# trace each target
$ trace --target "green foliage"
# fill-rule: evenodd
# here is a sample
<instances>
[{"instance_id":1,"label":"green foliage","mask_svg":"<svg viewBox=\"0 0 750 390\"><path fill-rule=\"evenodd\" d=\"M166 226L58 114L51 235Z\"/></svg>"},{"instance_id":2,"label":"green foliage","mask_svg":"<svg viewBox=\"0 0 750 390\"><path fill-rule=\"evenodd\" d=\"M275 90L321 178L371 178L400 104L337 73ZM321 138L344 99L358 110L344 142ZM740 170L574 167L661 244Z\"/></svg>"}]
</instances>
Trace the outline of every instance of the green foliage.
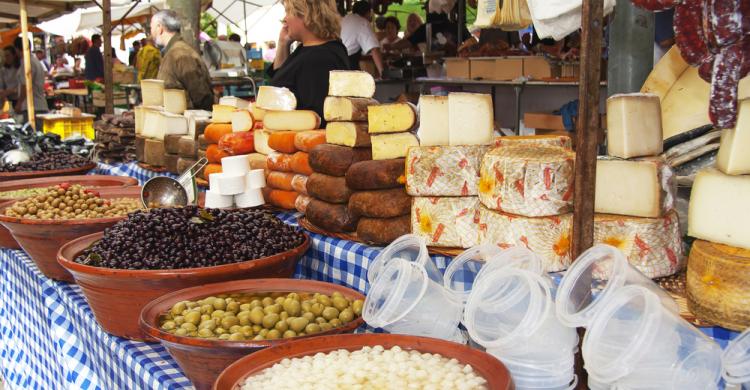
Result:
<instances>
[{"instance_id":1,"label":"green foliage","mask_svg":"<svg viewBox=\"0 0 750 390\"><path fill-rule=\"evenodd\" d=\"M211 37L211 38L216 39L218 35L216 25L215 19L209 14L205 12L201 14L199 25L200 23L200 29Z\"/></svg>"},{"instance_id":2,"label":"green foliage","mask_svg":"<svg viewBox=\"0 0 750 390\"><path fill-rule=\"evenodd\" d=\"M388 8L388 10L384 16L395 16L398 18L401 25L401 31L405 31L408 15L412 13L416 13L425 21L426 17L426 13L424 9L424 0L404 0L402 4L391 4ZM471 26L474 22L476 18L476 10L466 5L466 14L467 26Z\"/></svg>"}]
</instances>

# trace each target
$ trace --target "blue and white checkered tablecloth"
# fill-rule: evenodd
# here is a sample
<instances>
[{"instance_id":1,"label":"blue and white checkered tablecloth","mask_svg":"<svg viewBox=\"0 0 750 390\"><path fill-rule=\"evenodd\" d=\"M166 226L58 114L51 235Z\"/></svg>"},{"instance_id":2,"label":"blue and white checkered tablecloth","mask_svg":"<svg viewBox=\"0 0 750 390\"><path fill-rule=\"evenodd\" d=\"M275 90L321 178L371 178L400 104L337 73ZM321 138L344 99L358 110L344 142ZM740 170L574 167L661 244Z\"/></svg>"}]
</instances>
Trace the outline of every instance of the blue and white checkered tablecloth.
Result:
<instances>
[{"instance_id":1,"label":"blue and white checkered tablecloth","mask_svg":"<svg viewBox=\"0 0 750 390\"><path fill-rule=\"evenodd\" d=\"M0 368L9 388L54 389L187 389L192 387L175 362L160 344L135 342L107 335L98 325L78 286L52 281L44 277L24 252L2 249L0 253L0 283ZM299 262L294 277L326 281L348 286L364 293L369 289L366 279L366 271L381 249L347 241L311 233L312 247ZM108 165L100 164L95 173L134 176L141 182L159 174L142 169L135 164ZM703 328L704 332L723 346L738 334L721 328ZM279 218L288 224L297 225L298 213L278 213ZM432 256L440 271L444 271L449 258L441 256Z\"/></svg>"},{"instance_id":2,"label":"blue and white checkered tablecloth","mask_svg":"<svg viewBox=\"0 0 750 390\"><path fill-rule=\"evenodd\" d=\"M138 180L139 185L143 185L147 181L152 178L158 176L168 176L174 178L178 176L167 172L155 172L141 167L135 162L111 164L106 164L98 161L97 167L89 172L89 174L93 174L117 176L129 176Z\"/></svg>"}]
</instances>

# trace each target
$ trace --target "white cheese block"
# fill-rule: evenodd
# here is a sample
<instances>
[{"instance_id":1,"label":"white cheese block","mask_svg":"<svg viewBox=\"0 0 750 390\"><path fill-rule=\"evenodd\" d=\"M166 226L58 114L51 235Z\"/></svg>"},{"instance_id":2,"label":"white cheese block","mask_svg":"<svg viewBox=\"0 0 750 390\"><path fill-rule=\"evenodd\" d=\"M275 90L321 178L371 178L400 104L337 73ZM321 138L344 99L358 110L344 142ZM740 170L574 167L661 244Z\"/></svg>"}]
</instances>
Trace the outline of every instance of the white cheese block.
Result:
<instances>
[{"instance_id":1,"label":"white cheese block","mask_svg":"<svg viewBox=\"0 0 750 390\"><path fill-rule=\"evenodd\" d=\"M266 110L263 109L257 106L256 102L251 103L251 104L249 109L253 115L254 119L257 121L263 121L265 116Z\"/></svg>"},{"instance_id":2,"label":"white cheese block","mask_svg":"<svg viewBox=\"0 0 750 390\"><path fill-rule=\"evenodd\" d=\"M262 188L266 186L265 175L265 169L253 169L246 174L246 186L245 188L246 192L250 190Z\"/></svg>"},{"instance_id":3,"label":"white cheese block","mask_svg":"<svg viewBox=\"0 0 750 390\"><path fill-rule=\"evenodd\" d=\"M185 110L183 114L186 118L206 119L210 119L212 115L212 112L210 111L195 109L191 110Z\"/></svg>"},{"instance_id":4,"label":"white cheese block","mask_svg":"<svg viewBox=\"0 0 750 390\"><path fill-rule=\"evenodd\" d=\"M233 132L245 132L253 130L254 126L254 119L252 115L249 111L242 109L234 111L230 115Z\"/></svg>"},{"instance_id":5,"label":"white cheese block","mask_svg":"<svg viewBox=\"0 0 750 390\"><path fill-rule=\"evenodd\" d=\"M214 104L212 110L212 117L211 119L212 123L231 123L231 114L236 110L235 107L226 105Z\"/></svg>"},{"instance_id":6,"label":"white cheese block","mask_svg":"<svg viewBox=\"0 0 750 390\"><path fill-rule=\"evenodd\" d=\"M328 122L326 128L326 142L330 144L353 147L365 147L371 145L371 138L368 132L368 127L367 123L345 122Z\"/></svg>"},{"instance_id":7,"label":"white cheese block","mask_svg":"<svg viewBox=\"0 0 750 390\"><path fill-rule=\"evenodd\" d=\"M515 215L490 210L484 206L480 206L479 223L479 243L494 245L504 249L515 246L524 246L541 257L543 261L543 271L548 272L556 272L564 270L569 266L572 260L571 249L571 241L573 217L572 213L560 215L535 218Z\"/></svg>"},{"instance_id":8,"label":"white cheese block","mask_svg":"<svg viewBox=\"0 0 750 390\"><path fill-rule=\"evenodd\" d=\"M602 213L653 218L659 217L674 207L676 185L672 169L661 158L644 158L635 160L601 159L597 160L596 175L595 200L595 212Z\"/></svg>"},{"instance_id":9,"label":"white cheese block","mask_svg":"<svg viewBox=\"0 0 750 390\"><path fill-rule=\"evenodd\" d=\"M410 103L394 103L375 105L368 107L368 122L369 130L370 134L403 132L412 130L417 126L418 122L416 107Z\"/></svg>"},{"instance_id":10,"label":"white cheese block","mask_svg":"<svg viewBox=\"0 0 750 390\"><path fill-rule=\"evenodd\" d=\"M329 76L329 85L328 96L352 97L373 98L375 91L375 83L374 79L369 73L362 71L330 71Z\"/></svg>"},{"instance_id":11,"label":"white cheese block","mask_svg":"<svg viewBox=\"0 0 750 390\"><path fill-rule=\"evenodd\" d=\"M237 174L246 175L250 170L249 159L248 155L240 155L234 156L225 157L221 159L222 171L223 173L232 174Z\"/></svg>"},{"instance_id":12,"label":"white cheese block","mask_svg":"<svg viewBox=\"0 0 750 390\"><path fill-rule=\"evenodd\" d=\"M164 96L164 105L165 111L175 114L183 114L187 108L187 104L186 91L179 89L165 89L163 94Z\"/></svg>"},{"instance_id":13,"label":"white cheese block","mask_svg":"<svg viewBox=\"0 0 750 390\"><path fill-rule=\"evenodd\" d=\"M479 225L478 212L479 203L476 197L416 197L412 199L411 220L412 233L424 239L428 246L467 248L477 245L479 241Z\"/></svg>"},{"instance_id":14,"label":"white cheese block","mask_svg":"<svg viewBox=\"0 0 750 390\"><path fill-rule=\"evenodd\" d=\"M297 100L294 94L289 89L281 87L265 86L259 86L258 93L256 100L256 106L264 110L287 111L295 110L297 106Z\"/></svg>"},{"instance_id":15,"label":"white cheese block","mask_svg":"<svg viewBox=\"0 0 750 390\"><path fill-rule=\"evenodd\" d=\"M265 129L275 131L305 131L318 129L321 121L319 116L316 112L309 110L296 110L292 111L267 111L264 117L263 124Z\"/></svg>"},{"instance_id":16,"label":"white cheese block","mask_svg":"<svg viewBox=\"0 0 750 390\"><path fill-rule=\"evenodd\" d=\"M245 191L245 174L232 174L223 172L221 173L212 173L209 177L211 189L213 189L212 182L218 187L218 192L222 195L236 195Z\"/></svg>"},{"instance_id":17,"label":"white cheese block","mask_svg":"<svg viewBox=\"0 0 750 390\"><path fill-rule=\"evenodd\" d=\"M412 196L476 196L478 190L479 170L482 159L490 146L422 146L409 148L406 160L406 192Z\"/></svg>"},{"instance_id":18,"label":"white cheese block","mask_svg":"<svg viewBox=\"0 0 750 390\"><path fill-rule=\"evenodd\" d=\"M215 190L212 189L205 192L205 208L229 208L233 206L234 197L230 195L223 195L219 193ZM215 174L210 177L217 175Z\"/></svg>"},{"instance_id":19,"label":"white cheese block","mask_svg":"<svg viewBox=\"0 0 750 390\"><path fill-rule=\"evenodd\" d=\"M145 106L164 106L164 81L155 79L145 79L140 82L142 99L142 104Z\"/></svg>"},{"instance_id":20,"label":"white cheese block","mask_svg":"<svg viewBox=\"0 0 750 390\"><path fill-rule=\"evenodd\" d=\"M737 175L750 174L750 99L745 99L739 103L739 112L736 127L732 129L725 130L722 134L720 148L717 156L716 167L723 172L730 175Z\"/></svg>"},{"instance_id":21,"label":"white cheese block","mask_svg":"<svg viewBox=\"0 0 750 390\"><path fill-rule=\"evenodd\" d=\"M265 202L262 190L259 188L248 190L240 194L234 196L234 201L239 208L243 208L256 207L264 204Z\"/></svg>"},{"instance_id":22,"label":"white cheese block","mask_svg":"<svg viewBox=\"0 0 750 390\"><path fill-rule=\"evenodd\" d=\"M371 135L372 150L372 160L385 160L390 159L401 158L406 157L409 147L415 147L419 146L419 142L414 134L410 133L396 133L392 134L387 134Z\"/></svg>"},{"instance_id":23,"label":"white cheese block","mask_svg":"<svg viewBox=\"0 0 750 390\"><path fill-rule=\"evenodd\" d=\"M750 230L747 223L750 217L750 176L733 176L725 174L716 169L710 168L699 171L693 185L689 204L688 235L705 240L750 250Z\"/></svg>"},{"instance_id":24,"label":"white cheese block","mask_svg":"<svg viewBox=\"0 0 750 390\"><path fill-rule=\"evenodd\" d=\"M357 98L343 97L327 96L324 102L324 117L326 121L367 121L368 117L368 107L374 105L379 104L377 100L370 98Z\"/></svg>"},{"instance_id":25,"label":"white cheese block","mask_svg":"<svg viewBox=\"0 0 750 390\"><path fill-rule=\"evenodd\" d=\"M572 211L573 203L574 169L575 153L571 150L559 147L531 146L500 147L490 150L483 158L480 170L479 197L482 203L488 208L502 212L530 217L538 217L565 214Z\"/></svg>"},{"instance_id":26,"label":"white cheese block","mask_svg":"<svg viewBox=\"0 0 750 390\"><path fill-rule=\"evenodd\" d=\"M75 117L81 117L82 112L80 108L76 107L67 106L60 108L60 114L64 116Z\"/></svg>"},{"instance_id":27,"label":"white cheese block","mask_svg":"<svg viewBox=\"0 0 750 390\"><path fill-rule=\"evenodd\" d=\"M487 94L465 93L455 93L450 93L448 97L449 133L449 145L488 145L492 143L494 131L494 114L492 96Z\"/></svg>"},{"instance_id":28,"label":"white cheese block","mask_svg":"<svg viewBox=\"0 0 750 390\"><path fill-rule=\"evenodd\" d=\"M187 121L184 116L165 112L153 112L155 114L147 113L145 119L144 127L142 135L146 137L162 140L164 139L166 135L183 135L188 134Z\"/></svg>"},{"instance_id":29,"label":"white cheese block","mask_svg":"<svg viewBox=\"0 0 750 390\"><path fill-rule=\"evenodd\" d=\"M152 133L158 131L157 127L159 126L160 116L161 110L151 107L139 106L141 110L136 110L135 127L136 135L144 135L144 132L148 132Z\"/></svg>"},{"instance_id":30,"label":"white cheese block","mask_svg":"<svg viewBox=\"0 0 750 390\"><path fill-rule=\"evenodd\" d=\"M145 119L146 111L145 107L141 106L135 106L134 109L135 135L141 135L143 130Z\"/></svg>"},{"instance_id":31,"label":"white cheese block","mask_svg":"<svg viewBox=\"0 0 750 390\"><path fill-rule=\"evenodd\" d=\"M250 102L241 98L233 96L224 96L220 98L219 103L221 105L226 105L234 107L237 109L248 109Z\"/></svg>"},{"instance_id":32,"label":"white cheese block","mask_svg":"<svg viewBox=\"0 0 750 390\"><path fill-rule=\"evenodd\" d=\"M256 152L264 155L268 155L276 152L268 145L268 141L270 136L270 132L264 129L254 130L254 148Z\"/></svg>"},{"instance_id":33,"label":"white cheese block","mask_svg":"<svg viewBox=\"0 0 750 390\"><path fill-rule=\"evenodd\" d=\"M658 95L635 93L633 94L622 94L614 95L607 99L607 137L608 155L627 159L628 158L644 156L654 156L663 152L663 140L661 116L661 107Z\"/></svg>"},{"instance_id":34,"label":"white cheese block","mask_svg":"<svg viewBox=\"0 0 750 390\"><path fill-rule=\"evenodd\" d=\"M419 102L419 114L420 122L419 129L417 133L419 140L421 146L437 146L450 145L449 128L449 119L448 96L421 95Z\"/></svg>"}]
</instances>

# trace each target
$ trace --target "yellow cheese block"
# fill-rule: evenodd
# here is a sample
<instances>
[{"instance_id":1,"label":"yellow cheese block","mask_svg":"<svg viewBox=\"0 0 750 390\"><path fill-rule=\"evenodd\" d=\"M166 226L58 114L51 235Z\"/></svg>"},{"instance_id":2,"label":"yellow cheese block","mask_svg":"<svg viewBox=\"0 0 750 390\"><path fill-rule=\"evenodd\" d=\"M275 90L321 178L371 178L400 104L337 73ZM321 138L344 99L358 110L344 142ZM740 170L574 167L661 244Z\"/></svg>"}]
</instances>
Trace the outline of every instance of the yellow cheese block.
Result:
<instances>
[{"instance_id":1,"label":"yellow cheese block","mask_svg":"<svg viewBox=\"0 0 750 390\"><path fill-rule=\"evenodd\" d=\"M366 147L371 145L371 139L368 131L368 127L366 123L348 122L328 122L326 128L326 142L330 144L352 147Z\"/></svg>"},{"instance_id":2,"label":"yellow cheese block","mask_svg":"<svg viewBox=\"0 0 750 390\"><path fill-rule=\"evenodd\" d=\"M164 81L156 79L145 79L140 82L142 99L142 104L145 106L153 106L158 107L163 106L164 102Z\"/></svg>"},{"instance_id":3,"label":"yellow cheese block","mask_svg":"<svg viewBox=\"0 0 750 390\"><path fill-rule=\"evenodd\" d=\"M183 114L187 107L187 99L185 90L177 89L166 89L163 91L164 105L165 111L175 114Z\"/></svg>"},{"instance_id":4,"label":"yellow cheese block","mask_svg":"<svg viewBox=\"0 0 750 390\"><path fill-rule=\"evenodd\" d=\"M329 89L328 96L352 97L372 98L375 92L375 82L373 78L369 73L362 71L330 71L329 76Z\"/></svg>"},{"instance_id":5,"label":"yellow cheese block","mask_svg":"<svg viewBox=\"0 0 750 390\"><path fill-rule=\"evenodd\" d=\"M421 146L441 146L450 144L448 96L425 95L421 95L419 101L419 113L420 125L417 133Z\"/></svg>"},{"instance_id":6,"label":"yellow cheese block","mask_svg":"<svg viewBox=\"0 0 750 390\"><path fill-rule=\"evenodd\" d=\"M716 162L716 167L723 172L730 175L739 175L750 174L750 99L745 99L739 103L739 111L737 123L735 129L728 129L723 132L721 139L721 143Z\"/></svg>"},{"instance_id":7,"label":"yellow cheese block","mask_svg":"<svg viewBox=\"0 0 750 390\"><path fill-rule=\"evenodd\" d=\"M663 143L660 99L656 95L650 94L634 93L636 94L622 94L614 95L607 99L607 138L608 155L623 158L627 158L658 155L663 151Z\"/></svg>"},{"instance_id":8,"label":"yellow cheese block","mask_svg":"<svg viewBox=\"0 0 750 390\"><path fill-rule=\"evenodd\" d=\"M343 97L327 96L324 102L324 117L326 121L367 121L368 117L368 107L379 104L377 100L370 98L357 98Z\"/></svg>"},{"instance_id":9,"label":"yellow cheese block","mask_svg":"<svg viewBox=\"0 0 750 390\"><path fill-rule=\"evenodd\" d=\"M296 97L288 88L268 86L259 87L255 105L263 110L290 111L296 109L297 105L297 101Z\"/></svg>"},{"instance_id":10,"label":"yellow cheese block","mask_svg":"<svg viewBox=\"0 0 750 390\"><path fill-rule=\"evenodd\" d=\"M750 327L750 269L750 250L742 249L714 243L702 240L696 240L693 244L688 261L687 278L687 291L688 309L700 319L736 331L742 331Z\"/></svg>"},{"instance_id":11,"label":"yellow cheese block","mask_svg":"<svg viewBox=\"0 0 750 390\"><path fill-rule=\"evenodd\" d=\"M494 141L494 147L515 146L528 145L551 146L567 148L568 149L572 149L572 141L571 137L564 135L549 134L549 135L514 136L506 136L496 137Z\"/></svg>"},{"instance_id":12,"label":"yellow cheese block","mask_svg":"<svg viewBox=\"0 0 750 390\"><path fill-rule=\"evenodd\" d=\"M212 112L211 123L231 123L231 114L237 109L232 106L218 104L214 104L212 108Z\"/></svg>"},{"instance_id":13,"label":"yellow cheese block","mask_svg":"<svg viewBox=\"0 0 750 390\"><path fill-rule=\"evenodd\" d=\"M273 131L305 131L318 129L321 121L319 116L315 111L307 110L295 110L291 111L267 111L264 116L263 123L265 129Z\"/></svg>"},{"instance_id":14,"label":"yellow cheese block","mask_svg":"<svg viewBox=\"0 0 750 390\"><path fill-rule=\"evenodd\" d=\"M416 108L410 103L392 103L390 104L375 105L368 107L368 120L369 130L370 134L404 132L413 130L417 125L417 117Z\"/></svg>"},{"instance_id":15,"label":"yellow cheese block","mask_svg":"<svg viewBox=\"0 0 750 390\"><path fill-rule=\"evenodd\" d=\"M650 157L627 160L618 159L607 157L600 157L597 162L595 194L595 212L600 213L606 213L641 217L656 218L674 207L676 186L674 180L674 173L664 160L658 157Z\"/></svg>"},{"instance_id":16,"label":"yellow cheese block","mask_svg":"<svg viewBox=\"0 0 750 390\"><path fill-rule=\"evenodd\" d=\"M391 134L380 134L371 136L372 150L372 160L385 160L389 159L402 158L406 156L409 147L419 146L419 142L414 134L410 133L395 133Z\"/></svg>"},{"instance_id":17,"label":"yellow cheese block","mask_svg":"<svg viewBox=\"0 0 750 390\"><path fill-rule=\"evenodd\" d=\"M750 229L747 222L750 218L750 175L734 176L727 175L714 168L708 168L699 171L693 185L689 204L688 223L688 235L701 239L747 249L750 249Z\"/></svg>"}]
</instances>

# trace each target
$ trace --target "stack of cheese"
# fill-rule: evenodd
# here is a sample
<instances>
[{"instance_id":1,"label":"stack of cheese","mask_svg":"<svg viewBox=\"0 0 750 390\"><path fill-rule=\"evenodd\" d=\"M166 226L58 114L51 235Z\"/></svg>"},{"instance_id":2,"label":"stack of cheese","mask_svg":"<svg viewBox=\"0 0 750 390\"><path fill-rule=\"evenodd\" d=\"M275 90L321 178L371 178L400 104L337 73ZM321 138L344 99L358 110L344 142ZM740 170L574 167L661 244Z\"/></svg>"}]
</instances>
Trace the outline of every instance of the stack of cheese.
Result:
<instances>
[{"instance_id":1,"label":"stack of cheese","mask_svg":"<svg viewBox=\"0 0 750 390\"><path fill-rule=\"evenodd\" d=\"M599 157L596 168L595 219L594 242L615 246L626 255L630 263L648 277L654 278L672 275L684 266L684 254L677 212L674 208L676 186L673 172L664 159L658 156L662 152L663 144L660 101L656 95L637 94L613 95L607 101L607 128L608 156Z\"/></svg>"},{"instance_id":2,"label":"stack of cheese","mask_svg":"<svg viewBox=\"0 0 750 390\"><path fill-rule=\"evenodd\" d=\"M200 143L199 139L203 136L206 127L210 124L211 112L202 110L186 110L183 114L186 117L188 125L188 134L180 137L177 141L177 148L176 153L178 156L176 169L176 173L180 174L196 163L199 157ZM170 153L174 153L174 145L170 142L165 142L165 148Z\"/></svg>"},{"instance_id":3,"label":"stack of cheese","mask_svg":"<svg viewBox=\"0 0 750 390\"><path fill-rule=\"evenodd\" d=\"M709 168L699 172L694 183L689 205L688 234L697 238L691 249L687 269L687 293L689 309L700 319L737 331L742 331L750 326L750 239L750 228L747 222L750 218L750 153L748 149L750 142L750 100L741 100L736 128L724 130L715 168Z\"/></svg>"},{"instance_id":4,"label":"stack of cheese","mask_svg":"<svg viewBox=\"0 0 750 390\"><path fill-rule=\"evenodd\" d=\"M307 181L307 190L311 199L305 209L306 218L313 224L329 232L351 232L356 231L360 216L349 209L349 201L353 191L347 182L347 176L355 177L347 174L352 166L361 161L368 161L372 159L371 143L367 121L368 108L378 103L372 97L375 91L374 79L367 72L349 71L331 71L329 78L329 94L324 105L324 116L328 123L326 127L326 143L314 147L310 152L310 165L314 172Z\"/></svg>"},{"instance_id":5,"label":"stack of cheese","mask_svg":"<svg viewBox=\"0 0 750 390\"><path fill-rule=\"evenodd\" d=\"M263 128L255 131L255 144L258 151L266 155L266 164L268 172L266 193L268 202L276 207L304 212L307 201L307 191L306 186L308 178L313 172L310 166L308 152L315 146L324 142L324 131L318 129L320 125L320 117L312 110L296 110L296 99L292 92L285 88L261 86L256 103L259 108L264 110Z\"/></svg>"},{"instance_id":6,"label":"stack of cheese","mask_svg":"<svg viewBox=\"0 0 750 390\"><path fill-rule=\"evenodd\" d=\"M224 157L238 155L248 155L248 165L254 169L262 169L264 158L255 154L254 132L255 120L249 108L249 103L236 97L223 97L219 104L213 105L211 122L205 129L203 136L198 139L198 157L205 157L209 162L204 171L204 178L210 181L210 175L222 171L222 166L221 162Z\"/></svg>"},{"instance_id":7,"label":"stack of cheese","mask_svg":"<svg viewBox=\"0 0 750 390\"><path fill-rule=\"evenodd\" d=\"M148 79L140 81L143 100L143 105L135 108L136 124L136 156L139 161L155 167L165 167L176 170L178 156L176 147L177 142L172 141L170 145L174 153L167 154L165 142L167 138L173 140L190 133L187 119L183 114L187 105L185 90L169 89L164 89L164 82L160 80L152 80Z\"/></svg>"},{"instance_id":8,"label":"stack of cheese","mask_svg":"<svg viewBox=\"0 0 750 390\"><path fill-rule=\"evenodd\" d=\"M421 146L409 148L406 158L406 172L407 193L414 197L411 210L411 229L413 234L423 237L429 246L468 248L477 245L479 237L479 209L478 190L480 161L493 141L494 126L493 104L491 95L464 93L452 93L447 96L421 96L419 102L420 124L418 135Z\"/></svg>"},{"instance_id":9,"label":"stack of cheese","mask_svg":"<svg viewBox=\"0 0 750 390\"><path fill-rule=\"evenodd\" d=\"M241 208L256 207L264 204L262 189L265 185L265 175L263 169L250 169L249 155L236 155L222 158L221 163L223 172L209 175L209 184L210 188L206 193L205 208L230 208L234 207Z\"/></svg>"}]
</instances>

